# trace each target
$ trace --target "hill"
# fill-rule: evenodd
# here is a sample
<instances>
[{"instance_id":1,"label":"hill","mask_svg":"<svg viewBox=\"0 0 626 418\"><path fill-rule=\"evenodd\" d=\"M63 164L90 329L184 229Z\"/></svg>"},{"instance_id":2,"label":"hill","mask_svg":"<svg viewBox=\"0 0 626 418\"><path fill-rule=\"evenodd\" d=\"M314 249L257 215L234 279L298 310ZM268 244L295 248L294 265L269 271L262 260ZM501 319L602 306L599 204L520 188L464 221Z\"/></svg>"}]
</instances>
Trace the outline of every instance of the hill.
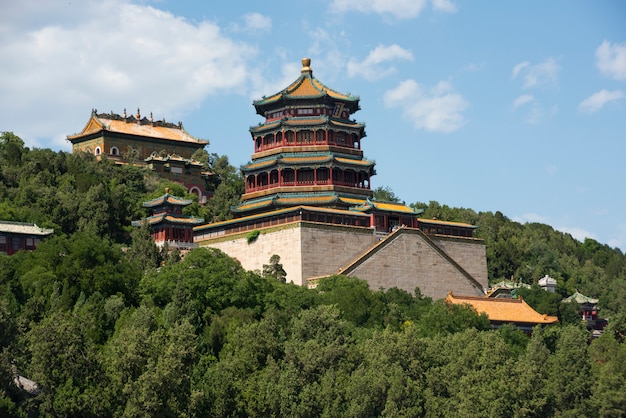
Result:
<instances>
[{"instance_id":1,"label":"hill","mask_svg":"<svg viewBox=\"0 0 626 418\"><path fill-rule=\"evenodd\" d=\"M539 311L556 310L562 319L559 325L535 330L531 338L509 326L491 331L487 318L464 306L450 305L395 289L370 290L363 280L333 275L313 290L285 283L268 268L264 273L245 271L238 262L215 250L196 249L181 261L159 253L144 229L130 230L130 221L144 216L139 202L160 194L167 185L177 193L185 193L136 167L117 167L89 156L25 148L20 139L6 132L0 138L0 219L32 222L55 229L55 234L32 251L0 257L0 416L457 416L460 409L470 416L621 416L626 408L625 279L624 254L590 239L582 243L545 225L514 223L499 212L476 213L470 209L452 208L434 202L412 204L425 209L424 216L476 224L487 245L490 279L514 278L531 283L546 273L559 280L558 297L531 288L527 297ZM574 289L599 298L603 313L611 319L605 334L593 341L580 322L561 313L559 299ZM193 205L189 210L204 217L220 217L237 190L238 176L224 157L213 156L213 165L222 171L214 186L223 192L212 208ZM40 391L36 396L15 384L17 375L35 381Z\"/></svg>"}]
</instances>

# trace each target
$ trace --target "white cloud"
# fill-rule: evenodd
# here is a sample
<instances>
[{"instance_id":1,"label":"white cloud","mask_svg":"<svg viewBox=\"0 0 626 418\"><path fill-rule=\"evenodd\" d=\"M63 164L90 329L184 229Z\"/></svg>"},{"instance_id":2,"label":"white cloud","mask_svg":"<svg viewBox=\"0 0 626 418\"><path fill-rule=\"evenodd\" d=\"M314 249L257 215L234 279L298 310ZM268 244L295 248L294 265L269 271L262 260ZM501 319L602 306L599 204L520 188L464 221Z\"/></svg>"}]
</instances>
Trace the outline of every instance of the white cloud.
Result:
<instances>
[{"instance_id":1,"label":"white cloud","mask_svg":"<svg viewBox=\"0 0 626 418\"><path fill-rule=\"evenodd\" d=\"M512 78L515 79L523 69L527 68L530 64L528 61L524 61L514 66L512 73Z\"/></svg>"},{"instance_id":2,"label":"white cloud","mask_svg":"<svg viewBox=\"0 0 626 418\"><path fill-rule=\"evenodd\" d=\"M519 76L522 76L524 81L523 86L525 88L537 87L538 86L555 84L558 79L558 75L560 68L556 58L550 57L543 62L536 64L531 64L527 61L522 62L514 66L512 73L513 80Z\"/></svg>"},{"instance_id":3,"label":"white cloud","mask_svg":"<svg viewBox=\"0 0 626 418\"><path fill-rule=\"evenodd\" d=\"M432 0L433 9L437 11L439 11L449 13L454 13L458 10L456 6L452 1L448 0Z\"/></svg>"},{"instance_id":4,"label":"white cloud","mask_svg":"<svg viewBox=\"0 0 626 418\"><path fill-rule=\"evenodd\" d=\"M533 102L535 99L533 95L529 94L523 94L525 95L521 95L514 100L513 104L513 108L516 109L521 106L525 104Z\"/></svg>"},{"instance_id":5,"label":"white cloud","mask_svg":"<svg viewBox=\"0 0 626 418\"><path fill-rule=\"evenodd\" d=\"M404 117L412 122L417 129L423 129L428 131L448 133L458 130L465 124L465 119L462 113L468 106L464 98L453 90L452 86L449 82L441 81L434 87L427 91L414 80L406 80L393 89L386 92L384 96L385 105L390 108L400 108Z\"/></svg>"},{"instance_id":6,"label":"white cloud","mask_svg":"<svg viewBox=\"0 0 626 418\"><path fill-rule=\"evenodd\" d=\"M597 239L594 234L584 229L578 227L556 226L553 228L562 232L570 234L572 237L581 242L584 242L585 238L590 238L595 240Z\"/></svg>"},{"instance_id":7,"label":"white cloud","mask_svg":"<svg viewBox=\"0 0 626 418\"><path fill-rule=\"evenodd\" d=\"M554 229L572 235L572 237L582 242L585 238L589 238L596 239L594 235L588 231L583 229L579 227L557 226L553 226ZM520 216L513 217L512 220L516 222L523 223L540 223L548 225L552 224L550 218L533 212L529 213L526 213Z\"/></svg>"},{"instance_id":8,"label":"white cloud","mask_svg":"<svg viewBox=\"0 0 626 418\"><path fill-rule=\"evenodd\" d=\"M392 61L402 60L407 61L413 61L413 54L408 50L404 49L399 46L394 44L389 46L380 45L370 52L367 58L363 62L358 62L354 60L350 60L347 65L347 72L350 77L359 76L371 81L377 79L382 78L394 72L395 68L392 66L386 66L380 65Z\"/></svg>"},{"instance_id":9,"label":"white cloud","mask_svg":"<svg viewBox=\"0 0 626 418\"><path fill-rule=\"evenodd\" d=\"M528 212L530 213L525 213L520 216L518 216L512 217L512 220L519 223L541 223L548 224L549 218L546 217L541 215L534 212Z\"/></svg>"},{"instance_id":10,"label":"white cloud","mask_svg":"<svg viewBox=\"0 0 626 418\"><path fill-rule=\"evenodd\" d=\"M545 107L538 103L534 102L531 107L529 112L526 118L526 123L533 125L539 125L544 123L552 119L558 112L558 106L554 105L549 107Z\"/></svg>"},{"instance_id":11,"label":"white cloud","mask_svg":"<svg viewBox=\"0 0 626 418\"><path fill-rule=\"evenodd\" d=\"M626 43L618 44L612 44L605 39L596 51L596 64L601 73L606 76L618 80L626 80Z\"/></svg>"},{"instance_id":12,"label":"white cloud","mask_svg":"<svg viewBox=\"0 0 626 418\"><path fill-rule=\"evenodd\" d=\"M416 18L427 5L427 0L333 0L330 6L331 11L337 13L355 12L368 13L375 13L384 16L390 16L396 19L409 19ZM433 10L451 13L456 11L456 7L450 0L432 0Z\"/></svg>"},{"instance_id":13,"label":"white cloud","mask_svg":"<svg viewBox=\"0 0 626 418\"><path fill-rule=\"evenodd\" d=\"M599 110L606 104L613 101L619 100L625 97L625 93L620 90L608 91L604 89L595 93L590 96L582 101L579 105L579 110L586 113L591 113L595 112Z\"/></svg>"},{"instance_id":14,"label":"white cloud","mask_svg":"<svg viewBox=\"0 0 626 418\"><path fill-rule=\"evenodd\" d=\"M235 23L231 26L231 30L235 32L241 32L256 33L270 30L272 26L272 21L270 17L263 15L259 13L254 12L252 13L248 13L243 16L244 23L243 27Z\"/></svg>"},{"instance_id":15,"label":"white cloud","mask_svg":"<svg viewBox=\"0 0 626 418\"><path fill-rule=\"evenodd\" d=\"M0 126L19 135L31 146L42 146L38 139L54 137L56 143L44 145L56 148L70 148L64 138L82 128L92 108L120 113L125 106L130 109L141 108L144 115L152 110L155 118L173 120L184 110L197 106L207 95L245 89L248 78L247 59L253 58L254 49L224 36L217 25L206 21L195 23L149 6L133 4L123 0L106 0L73 2L50 0L39 10L40 1L27 0L11 7L9 13L0 17L0 31L3 39L0 48L3 64L0 68ZM21 126L21 132L11 126ZM41 15L49 12L46 19Z\"/></svg>"}]
</instances>

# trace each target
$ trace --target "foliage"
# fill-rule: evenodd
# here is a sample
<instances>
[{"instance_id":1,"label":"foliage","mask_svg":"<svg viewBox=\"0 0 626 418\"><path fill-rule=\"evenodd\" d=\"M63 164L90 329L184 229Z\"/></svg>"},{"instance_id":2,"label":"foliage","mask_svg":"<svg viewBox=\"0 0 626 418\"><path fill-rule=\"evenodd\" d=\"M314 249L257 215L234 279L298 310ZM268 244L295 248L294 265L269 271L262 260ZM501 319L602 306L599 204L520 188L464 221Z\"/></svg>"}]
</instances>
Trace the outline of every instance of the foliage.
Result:
<instances>
[{"instance_id":1,"label":"foliage","mask_svg":"<svg viewBox=\"0 0 626 418\"><path fill-rule=\"evenodd\" d=\"M321 280L316 290L286 283L279 257L271 257L262 274L244 270L239 262L214 249L195 249L183 258L163 257L149 237L147 227L131 229L129 221L146 216L139 203L162 194L165 186L178 193L177 185L165 182L136 167L118 167L91 157L29 148L15 135L5 132L0 135L0 218L55 228L55 234L32 251L0 256L0 416L185 416L444 416L504 416L527 417L562 416L622 416L626 406L626 261L622 252L589 239L581 242L546 225L514 223L499 212L476 212L432 202L411 204L426 216L475 224L486 246L491 281L514 278L534 286L519 291L526 301L541 312L561 316L560 324L534 330L530 338L509 325L493 331L486 317L465 306L451 305L399 289L373 290L361 279L337 275ZM225 158L205 153L197 156L215 175L208 180L216 198L206 208L194 203L190 213L207 219L224 218L244 188L241 177ZM598 299L609 324L602 336L594 340L562 299L576 290ZM41 394L32 397L12 383L13 365L21 375L41 384ZM558 280L557 293L547 293L535 285L538 279L547 273Z\"/></svg>"},{"instance_id":2,"label":"foliage","mask_svg":"<svg viewBox=\"0 0 626 418\"><path fill-rule=\"evenodd\" d=\"M263 277L272 278L281 282L284 283L286 282L286 273L280 261L280 255L275 254L270 257L269 264L264 264L262 273Z\"/></svg>"},{"instance_id":3,"label":"foliage","mask_svg":"<svg viewBox=\"0 0 626 418\"><path fill-rule=\"evenodd\" d=\"M251 230L246 236L247 243L250 244L256 241L259 235L260 235L260 231L258 230Z\"/></svg>"}]
</instances>

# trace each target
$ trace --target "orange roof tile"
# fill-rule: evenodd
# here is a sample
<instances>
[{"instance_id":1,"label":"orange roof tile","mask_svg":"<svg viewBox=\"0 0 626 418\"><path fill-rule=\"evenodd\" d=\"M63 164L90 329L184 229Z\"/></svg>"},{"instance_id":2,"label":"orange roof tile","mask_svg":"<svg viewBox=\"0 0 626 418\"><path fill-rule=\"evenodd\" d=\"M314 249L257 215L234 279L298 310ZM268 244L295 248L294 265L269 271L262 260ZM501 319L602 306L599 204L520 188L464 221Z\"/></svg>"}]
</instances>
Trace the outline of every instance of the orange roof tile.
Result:
<instances>
[{"instance_id":1,"label":"orange roof tile","mask_svg":"<svg viewBox=\"0 0 626 418\"><path fill-rule=\"evenodd\" d=\"M460 226L464 227L477 228L477 226L466 223L450 221L445 221L432 219L418 218L418 221L431 224L445 225L454 226Z\"/></svg>"},{"instance_id":2,"label":"orange roof tile","mask_svg":"<svg viewBox=\"0 0 626 418\"><path fill-rule=\"evenodd\" d=\"M469 304L479 313L485 313L491 321L520 323L537 324L549 324L558 322L558 318L553 316L538 313L521 298L517 299L477 297L467 296L455 296L450 292L446 298L446 302L457 304Z\"/></svg>"},{"instance_id":3,"label":"orange roof tile","mask_svg":"<svg viewBox=\"0 0 626 418\"><path fill-rule=\"evenodd\" d=\"M86 126L80 133L67 136L70 140L75 139L101 131L105 131L146 137L202 144L207 145L208 141L201 140L193 137L181 127L171 124L165 124L162 122L148 122L145 118L139 121L133 118L126 120L118 115L111 115L110 119L102 115L98 116L93 114Z\"/></svg>"}]
</instances>

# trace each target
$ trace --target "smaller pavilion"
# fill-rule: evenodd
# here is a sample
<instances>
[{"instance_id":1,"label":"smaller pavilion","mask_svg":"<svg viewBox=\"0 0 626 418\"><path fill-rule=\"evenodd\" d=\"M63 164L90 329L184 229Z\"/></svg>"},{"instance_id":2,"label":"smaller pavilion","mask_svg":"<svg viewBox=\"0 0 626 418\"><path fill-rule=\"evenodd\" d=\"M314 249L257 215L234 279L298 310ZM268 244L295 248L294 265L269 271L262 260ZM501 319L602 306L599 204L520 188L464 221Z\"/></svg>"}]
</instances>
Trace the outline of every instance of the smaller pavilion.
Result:
<instances>
[{"instance_id":1,"label":"smaller pavilion","mask_svg":"<svg viewBox=\"0 0 626 418\"><path fill-rule=\"evenodd\" d=\"M581 319L586 322L588 328L595 328L596 322L599 319L598 314L598 305L599 299L589 297L577 291L567 298L562 301L565 303L574 303L578 304L580 312Z\"/></svg>"},{"instance_id":2,"label":"smaller pavilion","mask_svg":"<svg viewBox=\"0 0 626 418\"><path fill-rule=\"evenodd\" d=\"M198 247L194 242L193 227L203 223L205 219L188 216L182 213L183 208L194 202L174 196L169 193L169 188L166 188L165 194L152 200L143 203L142 206L151 209L152 214L143 220L137 220L132 222L132 226L141 226L145 220L148 224L151 231L151 235L158 247L162 247L166 245L171 249L188 250Z\"/></svg>"},{"instance_id":3,"label":"smaller pavilion","mask_svg":"<svg viewBox=\"0 0 626 418\"><path fill-rule=\"evenodd\" d=\"M451 291L445 299L447 303L460 304L466 304L471 306L479 313L485 313L489 319L493 329L495 329L505 324L513 324L516 328L528 333L532 332L532 328L537 325L543 325L552 324L558 322L558 317L538 313L520 297L516 298L497 298L466 296L461 296L453 295Z\"/></svg>"}]
</instances>

